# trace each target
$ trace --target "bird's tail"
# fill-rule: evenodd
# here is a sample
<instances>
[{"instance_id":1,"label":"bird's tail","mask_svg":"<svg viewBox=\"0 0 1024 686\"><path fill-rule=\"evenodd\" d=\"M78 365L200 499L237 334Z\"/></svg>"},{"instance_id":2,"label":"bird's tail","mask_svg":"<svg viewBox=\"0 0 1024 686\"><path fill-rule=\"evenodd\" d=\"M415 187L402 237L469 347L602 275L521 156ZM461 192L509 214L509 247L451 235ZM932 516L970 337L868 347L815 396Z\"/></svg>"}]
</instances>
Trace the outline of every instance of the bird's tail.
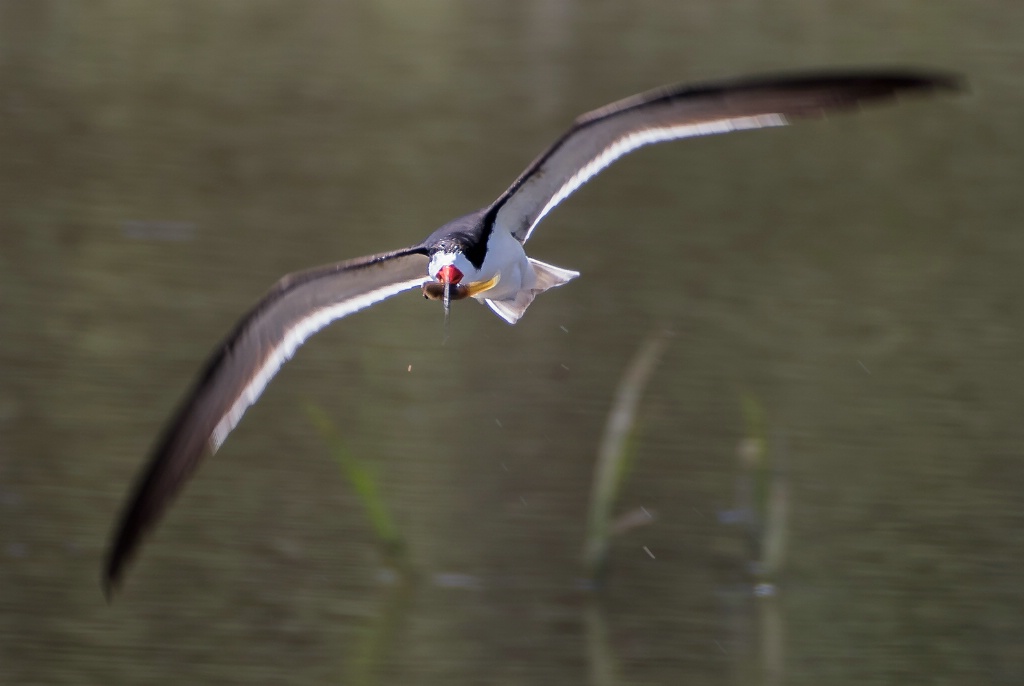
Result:
<instances>
[{"instance_id":1,"label":"bird's tail","mask_svg":"<svg viewBox=\"0 0 1024 686\"><path fill-rule=\"evenodd\" d=\"M534 295L538 294L550 288L560 286L579 276L579 272L561 268L548 264L532 258L528 258L531 265L534 269L534 273L536 277L536 281L532 291Z\"/></svg>"},{"instance_id":2,"label":"bird's tail","mask_svg":"<svg viewBox=\"0 0 1024 686\"><path fill-rule=\"evenodd\" d=\"M532 258L528 258L535 275L535 282L533 288L520 291L515 298L506 300L486 300L486 304L497 314L511 324L515 324L533 301L537 294L554 287L560 286L579 276L578 272L557 267Z\"/></svg>"}]
</instances>

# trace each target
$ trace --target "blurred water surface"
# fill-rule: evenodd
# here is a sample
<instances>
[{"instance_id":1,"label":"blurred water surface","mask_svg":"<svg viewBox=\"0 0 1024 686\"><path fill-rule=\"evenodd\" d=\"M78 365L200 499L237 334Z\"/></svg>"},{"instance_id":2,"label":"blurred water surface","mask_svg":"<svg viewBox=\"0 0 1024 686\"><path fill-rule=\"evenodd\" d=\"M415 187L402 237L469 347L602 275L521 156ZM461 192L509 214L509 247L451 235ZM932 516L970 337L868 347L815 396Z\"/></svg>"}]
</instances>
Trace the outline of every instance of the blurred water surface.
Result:
<instances>
[{"instance_id":1,"label":"blurred water surface","mask_svg":"<svg viewBox=\"0 0 1024 686\"><path fill-rule=\"evenodd\" d=\"M516 3L33 2L0 4L0 680L4 683L966 683L1020 683L1024 552L1021 266L1024 259L1021 9L1011 3L686 2L536 0ZM532 256L583 272L583 278L541 297L515 328L474 303L457 303L445 345L440 308L412 293L341 322L304 347L178 500L109 606L99 590L99 565L117 512L156 434L214 343L281 273L411 244L448 219L488 203L580 112L659 84L773 70L859 64L926 64L967 74L972 92L793 127L661 146L625 159L552 213L530 243ZM615 542L608 586L600 596L582 590L580 559L594 458L616 384L633 353L653 331L675 332L640 406L633 465L620 508L647 507L658 519ZM743 534L726 524L739 477L744 398L755 398L788 492L785 564L772 597L754 598ZM372 465L421 576L410 589L383 576L369 525L304 409L312 402L333 418L352 452Z\"/></svg>"}]
</instances>

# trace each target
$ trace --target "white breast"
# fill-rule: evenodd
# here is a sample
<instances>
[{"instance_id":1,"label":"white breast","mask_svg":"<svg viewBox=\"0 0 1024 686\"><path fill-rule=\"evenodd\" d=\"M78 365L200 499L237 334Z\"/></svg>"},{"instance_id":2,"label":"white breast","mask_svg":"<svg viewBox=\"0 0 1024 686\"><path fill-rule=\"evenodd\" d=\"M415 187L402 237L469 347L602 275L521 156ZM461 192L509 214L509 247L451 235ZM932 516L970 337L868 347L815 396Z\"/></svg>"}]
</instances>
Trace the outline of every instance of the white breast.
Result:
<instances>
[{"instance_id":1,"label":"white breast","mask_svg":"<svg viewBox=\"0 0 1024 686\"><path fill-rule=\"evenodd\" d=\"M533 288L535 280L534 273L521 243L505 230L495 227L488 239L488 244L484 262L479 272L479 278L474 280L486 281L500 273L499 282L495 287L476 296L478 300L501 300L514 298L520 291Z\"/></svg>"}]
</instances>

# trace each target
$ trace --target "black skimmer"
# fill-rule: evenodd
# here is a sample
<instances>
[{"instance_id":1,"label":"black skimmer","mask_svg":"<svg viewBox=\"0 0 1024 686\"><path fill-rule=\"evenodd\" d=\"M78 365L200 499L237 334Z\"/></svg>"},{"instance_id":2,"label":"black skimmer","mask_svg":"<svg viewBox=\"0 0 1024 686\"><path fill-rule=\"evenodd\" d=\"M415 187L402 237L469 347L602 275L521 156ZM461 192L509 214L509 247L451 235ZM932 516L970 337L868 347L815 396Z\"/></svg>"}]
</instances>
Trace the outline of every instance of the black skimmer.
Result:
<instances>
[{"instance_id":1,"label":"black skimmer","mask_svg":"<svg viewBox=\"0 0 1024 686\"><path fill-rule=\"evenodd\" d=\"M898 70L869 70L751 78L708 84L665 87L629 97L582 115L490 205L447 223L418 244L400 250L363 257L285 276L241 319L214 352L160 438L117 527L103 573L108 594L119 581L129 558L205 454L215 452L280 368L307 338L332 322L402 292L421 287L424 297L443 300L446 318L450 301L471 297L483 302L508 323L515 324L539 293L574 279L579 273L550 265L527 256L522 247L548 212L616 159L645 145L691 137L786 125L793 121L894 99L897 95L957 89L957 79L945 74Z\"/></svg>"}]
</instances>

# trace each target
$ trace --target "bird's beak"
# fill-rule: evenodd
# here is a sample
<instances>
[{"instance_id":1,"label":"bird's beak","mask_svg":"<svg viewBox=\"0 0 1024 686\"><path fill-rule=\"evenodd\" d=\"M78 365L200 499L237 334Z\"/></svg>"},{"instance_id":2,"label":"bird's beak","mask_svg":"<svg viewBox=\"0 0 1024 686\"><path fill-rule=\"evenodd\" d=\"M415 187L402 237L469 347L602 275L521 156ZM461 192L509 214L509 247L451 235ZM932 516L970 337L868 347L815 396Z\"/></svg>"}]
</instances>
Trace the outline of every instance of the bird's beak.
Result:
<instances>
[{"instance_id":1,"label":"bird's beak","mask_svg":"<svg viewBox=\"0 0 1024 686\"><path fill-rule=\"evenodd\" d=\"M424 298L432 300L443 300L446 286L450 289L450 300L459 300L474 296L491 289L497 285L500 279L500 274L487 281L468 284L456 284L452 282L446 283L439 280L425 283L422 287Z\"/></svg>"},{"instance_id":2,"label":"bird's beak","mask_svg":"<svg viewBox=\"0 0 1024 686\"><path fill-rule=\"evenodd\" d=\"M445 330L447 331L450 312L451 293L453 285L457 286L463 277L462 272L453 265L445 265L437 272L436 277L443 286L443 298L442 296L444 310Z\"/></svg>"},{"instance_id":3,"label":"bird's beak","mask_svg":"<svg viewBox=\"0 0 1024 686\"><path fill-rule=\"evenodd\" d=\"M445 329L447 333L450 312L451 292L451 282L446 279L443 283L443 303L444 313Z\"/></svg>"},{"instance_id":4,"label":"bird's beak","mask_svg":"<svg viewBox=\"0 0 1024 686\"><path fill-rule=\"evenodd\" d=\"M492 288L499 282L500 274L487 281L465 284L461 283L464 275L455 265L445 265L439 269L435 275L436 281L426 283L421 287L425 299L442 300L444 309L445 326L447 330L450 313L450 304L452 300L459 300L469 297L475 296Z\"/></svg>"},{"instance_id":5,"label":"bird's beak","mask_svg":"<svg viewBox=\"0 0 1024 686\"><path fill-rule=\"evenodd\" d=\"M488 281L466 284L456 284L452 282L446 283L440 280L426 283L422 287L423 294L426 299L437 300L444 300L444 290L448 287L450 300L459 300L474 296L491 289L498 284L501 275L497 275Z\"/></svg>"}]
</instances>

